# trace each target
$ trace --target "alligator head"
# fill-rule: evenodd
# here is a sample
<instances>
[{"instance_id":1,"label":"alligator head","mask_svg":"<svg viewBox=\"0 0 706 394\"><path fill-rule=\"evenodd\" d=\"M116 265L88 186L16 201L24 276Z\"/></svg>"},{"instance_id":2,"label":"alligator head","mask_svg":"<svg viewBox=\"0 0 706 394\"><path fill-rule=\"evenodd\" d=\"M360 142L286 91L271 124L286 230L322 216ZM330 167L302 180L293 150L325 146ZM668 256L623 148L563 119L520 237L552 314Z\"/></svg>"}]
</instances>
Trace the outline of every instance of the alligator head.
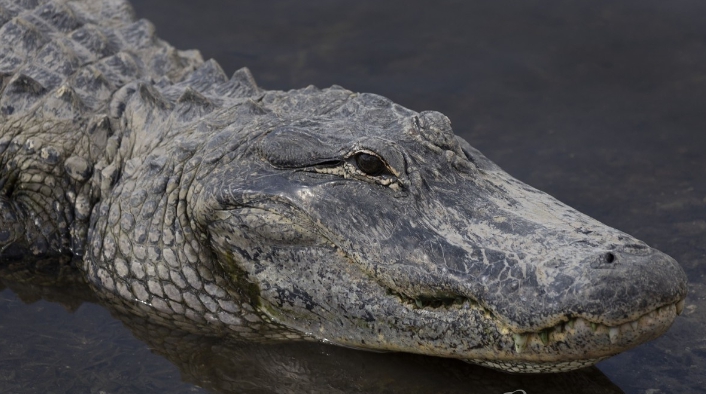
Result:
<instances>
[{"instance_id":1,"label":"alligator head","mask_svg":"<svg viewBox=\"0 0 706 394\"><path fill-rule=\"evenodd\" d=\"M297 331L335 344L380 351L403 351L458 358L504 370L524 372L563 371L589 365L665 333L682 306L686 291L686 276L675 260L638 240L574 210L550 196L514 179L453 133L448 118L437 112L416 113L375 95L354 93L335 88L266 93L260 100L252 118L233 122L208 144L215 158L196 175L198 185L188 211L204 232L221 265L238 287L248 283L255 307L271 319Z\"/></svg>"}]
</instances>

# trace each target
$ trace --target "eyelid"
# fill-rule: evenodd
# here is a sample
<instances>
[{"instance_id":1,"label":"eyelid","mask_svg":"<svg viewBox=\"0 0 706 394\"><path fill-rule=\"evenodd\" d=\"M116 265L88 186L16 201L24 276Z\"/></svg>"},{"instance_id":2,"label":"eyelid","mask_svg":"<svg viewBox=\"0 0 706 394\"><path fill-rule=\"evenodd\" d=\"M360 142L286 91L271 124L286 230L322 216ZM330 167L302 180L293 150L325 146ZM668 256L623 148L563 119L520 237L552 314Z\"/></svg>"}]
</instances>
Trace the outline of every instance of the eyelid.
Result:
<instances>
[{"instance_id":1,"label":"eyelid","mask_svg":"<svg viewBox=\"0 0 706 394\"><path fill-rule=\"evenodd\" d=\"M350 152L344 156L346 160L356 156L357 155L362 153L372 155L377 157L380 159L387 165L386 161L382 156L375 152L371 150L367 149L355 149Z\"/></svg>"}]
</instances>

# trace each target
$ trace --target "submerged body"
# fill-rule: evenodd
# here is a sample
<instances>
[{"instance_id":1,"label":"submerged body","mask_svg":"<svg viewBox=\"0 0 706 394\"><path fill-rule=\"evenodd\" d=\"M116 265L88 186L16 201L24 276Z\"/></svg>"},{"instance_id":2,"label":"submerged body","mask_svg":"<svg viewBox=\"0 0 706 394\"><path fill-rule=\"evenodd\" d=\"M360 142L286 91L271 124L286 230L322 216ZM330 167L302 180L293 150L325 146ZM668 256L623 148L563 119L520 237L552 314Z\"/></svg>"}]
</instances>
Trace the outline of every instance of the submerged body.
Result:
<instances>
[{"instance_id":1,"label":"submerged body","mask_svg":"<svg viewBox=\"0 0 706 394\"><path fill-rule=\"evenodd\" d=\"M4 1L0 1L0 77L0 181L3 187L0 241L3 255L71 253L84 256L82 270L98 294L128 311L191 330L218 335L280 339L314 338L364 349L406 351L462 359L505 370L525 372L560 371L582 367L658 336L669 327L682 306L686 290L685 274L674 260L626 234L602 224L509 176L452 132L448 118L436 112L416 113L377 95L353 93L342 88L266 91L258 88L248 70L241 69L229 80L214 61L203 62L198 53L177 51L155 37L149 22L133 20L129 5L121 1Z\"/></svg>"}]
</instances>

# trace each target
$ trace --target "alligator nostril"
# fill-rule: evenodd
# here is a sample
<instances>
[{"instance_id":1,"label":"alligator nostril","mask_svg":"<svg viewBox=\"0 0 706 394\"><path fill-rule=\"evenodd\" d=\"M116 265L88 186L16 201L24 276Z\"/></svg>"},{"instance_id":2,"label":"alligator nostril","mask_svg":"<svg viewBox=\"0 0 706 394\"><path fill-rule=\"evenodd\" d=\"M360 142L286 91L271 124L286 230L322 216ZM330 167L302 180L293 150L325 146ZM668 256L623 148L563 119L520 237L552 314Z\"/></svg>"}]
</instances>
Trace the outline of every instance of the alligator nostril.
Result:
<instances>
[{"instance_id":1,"label":"alligator nostril","mask_svg":"<svg viewBox=\"0 0 706 394\"><path fill-rule=\"evenodd\" d=\"M611 252L609 252L604 255L605 262L609 263L613 263L614 262L616 258L614 254Z\"/></svg>"}]
</instances>

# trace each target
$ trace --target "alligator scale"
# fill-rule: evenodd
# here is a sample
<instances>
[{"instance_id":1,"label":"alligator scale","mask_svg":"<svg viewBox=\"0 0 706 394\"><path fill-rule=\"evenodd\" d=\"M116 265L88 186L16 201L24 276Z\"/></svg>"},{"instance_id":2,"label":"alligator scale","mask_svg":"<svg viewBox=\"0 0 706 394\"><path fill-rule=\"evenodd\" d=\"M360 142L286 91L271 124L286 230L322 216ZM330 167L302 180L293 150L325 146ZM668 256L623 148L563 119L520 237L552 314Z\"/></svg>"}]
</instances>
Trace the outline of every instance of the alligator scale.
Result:
<instances>
[{"instance_id":1,"label":"alligator scale","mask_svg":"<svg viewBox=\"0 0 706 394\"><path fill-rule=\"evenodd\" d=\"M0 247L4 258L33 255L71 254L97 295L127 312L200 333L251 339L317 339L340 345L380 351L401 351L456 358L508 371L525 372L565 371L587 366L663 334L684 306L686 276L676 261L631 236L604 225L508 175L453 132L448 119L438 112L414 112L377 95L355 93L339 87L270 91L260 89L247 69L241 69L228 79L215 61L203 61L197 51L179 51L157 38L149 21L135 20L129 4L121 0L0 0Z\"/></svg>"}]
</instances>

